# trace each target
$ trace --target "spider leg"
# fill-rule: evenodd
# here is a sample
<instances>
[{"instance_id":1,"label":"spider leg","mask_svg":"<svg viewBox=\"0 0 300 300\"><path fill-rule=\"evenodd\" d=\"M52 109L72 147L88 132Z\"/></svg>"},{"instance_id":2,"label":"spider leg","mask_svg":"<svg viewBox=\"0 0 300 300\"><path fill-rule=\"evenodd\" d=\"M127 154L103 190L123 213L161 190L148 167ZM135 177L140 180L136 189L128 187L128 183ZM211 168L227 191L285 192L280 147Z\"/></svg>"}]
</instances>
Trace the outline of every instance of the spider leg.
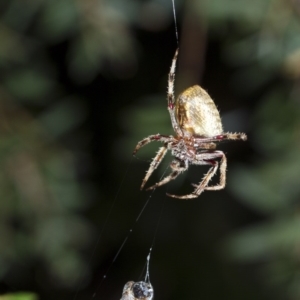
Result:
<instances>
[{"instance_id":1,"label":"spider leg","mask_svg":"<svg viewBox=\"0 0 300 300\"><path fill-rule=\"evenodd\" d=\"M168 196L175 198L182 199L191 199L196 198L205 190L219 190L224 188L225 187L226 179L226 172L227 162L226 157L223 152L219 151L216 151L212 153L205 153L205 155L207 155L209 160L204 163L199 159L199 164L208 164L213 165L205 175L202 180L198 185L194 184L192 185L196 187L196 189L191 194L179 196L177 195L168 194ZM212 178L216 173L219 166L219 162L215 158L220 158L221 156L220 167L220 181L218 185L213 186L209 187L207 186L210 181ZM202 155L204 154L203 152Z\"/></svg>"},{"instance_id":2,"label":"spider leg","mask_svg":"<svg viewBox=\"0 0 300 300\"><path fill-rule=\"evenodd\" d=\"M194 184L192 185L196 187L196 189L191 194L179 196L178 195L168 194L167 195L174 198L183 199L190 199L197 198L203 191L207 189L206 187L209 182L211 179L215 174L218 168L218 162L216 161L214 161L215 165L209 169L209 170L205 175L202 180L198 185Z\"/></svg>"},{"instance_id":3,"label":"spider leg","mask_svg":"<svg viewBox=\"0 0 300 300\"><path fill-rule=\"evenodd\" d=\"M214 164L204 176L202 180L198 185L196 184L191 184L196 188L193 193L194 194L198 196L205 190L210 188L206 186L208 185L208 184L214 175L215 175L219 165L217 161L213 161L212 164Z\"/></svg>"},{"instance_id":4,"label":"spider leg","mask_svg":"<svg viewBox=\"0 0 300 300\"><path fill-rule=\"evenodd\" d=\"M216 186L205 187L205 190L220 190L224 188L226 184L226 175L227 161L226 156L222 153L223 154L222 159L221 159L219 168L220 172L220 180L219 184L215 185Z\"/></svg>"},{"instance_id":5,"label":"spider leg","mask_svg":"<svg viewBox=\"0 0 300 300\"><path fill-rule=\"evenodd\" d=\"M169 182L174 179L188 168L188 165L186 161L183 161L175 160L173 161L172 161L171 165L170 165L173 170L170 174L157 183L147 189L147 190L151 190L156 188ZM184 165L181 164L183 163Z\"/></svg>"},{"instance_id":6,"label":"spider leg","mask_svg":"<svg viewBox=\"0 0 300 300\"><path fill-rule=\"evenodd\" d=\"M169 142L171 137L166 135L156 134L155 135L151 135L146 138L142 139L144 140L139 141L135 148L133 152L133 156L134 155L139 151L139 149L148 144L151 142L155 141L166 142L164 143Z\"/></svg>"},{"instance_id":7,"label":"spider leg","mask_svg":"<svg viewBox=\"0 0 300 300\"><path fill-rule=\"evenodd\" d=\"M231 140L241 140L246 141L247 139L247 135L244 133L224 133L224 139Z\"/></svg>"},{"instance_id":8,"label":"spider leg","mask_svg":"<svg viewBox=\"0 0 300 300\"><path fill-rule=\"evenodd\" d=\"M168 109L170 116L172 126L177 135L181 136L182 135L182 131L176 119L175 112L175 100L174 91L175 75L176 63L179 51L179 48L177 48L173 58L170 70L168 77L167 99L168 105Z\"/></svg>"},{"instance_id":9,"label":"spider leg","mask_svg":"<svg viewBox=\"0 0 300 300\"><path fill-rule=\"evenodd\" d=\"M215 151L215 153L212 153L214 157L214 158L210 163L213 165L204 177L202 181L199 185L193 185L197 187L196 188L193 193L197 195L198 196L205 190L219 190L224 188L225 187L226 179L226 173L227 161L226 157L222 151ZM216 173L216 172L219 166L220 172L220 181L218 185L207 187L208 184L212 178ZM220 165L219 162L214 159L218 157L221 157Z\"/></svg>"},{"instance_id":10,"label":"spider leg","mask_svg":"<svg viewBox=\"0 0 300 300\"><path fill-rule=\"evenodd\" d=\"M220 142L226 140L241 140L246 141L247 139L247 137L245 133L224 133L219 135L210 137L199 137L201 136L195 137L195 142L196 140L199 144L211 142Z\"/></svg>"},{"instance_id":11,"label":"spider leg","mask_svg":"<svg viewBox=\"0 0 300 300\"><path fill-rule=\"evenodd\" d=\"M167 148L167 144L164 145L164 146L159 149L156 155L152 161L148 170L142 182L140 189L142 190L144 187L149 178L153 172L158 166L159 165L166 154L168 149Z\"/></svg>"}]
</instances>

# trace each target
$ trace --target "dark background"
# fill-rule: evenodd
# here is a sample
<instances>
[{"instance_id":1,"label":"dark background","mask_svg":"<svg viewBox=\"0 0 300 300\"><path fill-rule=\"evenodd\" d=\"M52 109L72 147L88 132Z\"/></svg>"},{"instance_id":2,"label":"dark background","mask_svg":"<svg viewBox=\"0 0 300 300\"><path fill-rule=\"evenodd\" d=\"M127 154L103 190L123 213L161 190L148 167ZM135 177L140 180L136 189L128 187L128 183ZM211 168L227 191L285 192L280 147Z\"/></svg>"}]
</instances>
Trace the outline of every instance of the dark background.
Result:
<instances>
[{"instance_id":1,"label":"dark background","mask_svg":"<svg viewBox=\"0 0 300 300\"><path fill-rule=\"evenodd\" d=\"M171 0L139 1L12 0L0 2L0 233L0 290L3 294L30 291L17 299L120 299L124 284L130 280L144 280L146 259L151 246L150 275L157 299L298 299L300 295L299 258L300 241L299 198L300 189L299 124L299 99L300 41L299 6L296 1L253 1L248 0L176 1L180 52L178 60L175 85L176 95L194 84L199 84L209 92L221 114L225 131L248 133L248 142L228 142L218 146L228 157L227 186L221 191L203 193L198 199L187 201L168 198L165 193L185 194L192 191L191 183L199 182L208 168L192 166L181 177L151 193L138 189L146 171L160 144L153 143L144 148L132 159L132 152L137 142L150 134L173 134L166 104L167 76L177 44ZM149 184L156 182L168 169L169 155L151 177ZM129 237L118 257L114 259L125 238Z\"/></svg>"}]
</instances>

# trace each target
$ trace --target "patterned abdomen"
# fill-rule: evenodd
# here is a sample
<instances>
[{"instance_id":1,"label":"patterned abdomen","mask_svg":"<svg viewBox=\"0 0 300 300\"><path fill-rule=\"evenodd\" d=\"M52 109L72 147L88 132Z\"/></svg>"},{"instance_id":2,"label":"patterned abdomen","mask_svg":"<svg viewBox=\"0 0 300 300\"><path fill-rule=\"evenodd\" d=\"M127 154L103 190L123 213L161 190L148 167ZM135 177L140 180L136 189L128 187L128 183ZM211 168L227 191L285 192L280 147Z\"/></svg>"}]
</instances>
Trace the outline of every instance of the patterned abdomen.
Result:
<instances>
[{"instance_id":1,"label":"patterned abdomen","mask_svg":"<svg viewBox=\"0 0 300 300\"><path fill-rule=\"evenodd\" d=\"M176 102L176 110L175 112L178 123L183 132L185 136L190 136L194 135L206 137L210 137L222 134L223 132L222 124L219 112L216 107L213 101L207 92L199 86L195 85L187 89L182 93L179 96Z\"/></svg>"}]
</instances>

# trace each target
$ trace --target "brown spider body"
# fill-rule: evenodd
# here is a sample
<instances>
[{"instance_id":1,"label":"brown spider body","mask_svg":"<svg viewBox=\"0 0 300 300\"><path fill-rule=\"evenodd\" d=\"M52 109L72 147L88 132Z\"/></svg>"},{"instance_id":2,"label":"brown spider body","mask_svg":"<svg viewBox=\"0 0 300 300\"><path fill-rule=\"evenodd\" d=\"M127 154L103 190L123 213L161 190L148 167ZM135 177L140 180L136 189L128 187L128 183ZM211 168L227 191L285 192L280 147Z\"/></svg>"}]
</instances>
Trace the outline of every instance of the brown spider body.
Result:
<instances>
[{"instance_id":1,"label":"brown spider body","mask_svg":"<svg viewBox=\"0 0 300 300\"><path fill-rule=\"evenodd\" d=\"M247 136L243 133L224 133L223 130L220 115L213 101L207 92L198 85L192 86L179 95L177 101L175 101L174 92L175 70L178 53L178 48L172 62L168 83L168 108L173 128L176 134L175 136L170 136L158 134L149 136L138 143L133 153L134 154L142 147L153 141L158 141L164 143L152 161L140 188L143 189L146 183L153 172L158 166L169 149L175 158L170 165L172 171L170 174L154 185L147 189L153 189L174 180L177 176L188 169L189 165L210 165L211 167L199 184L195 185L195 189L191 194L179 196L177 195L167 194L168 196L181 199L190 199L198 197L204 190L219 190L224 188L226 183L226 172L227 162L225 154L221 151L216 150L216 143L225 140L246 140ZM220 173L220 179L219 184L212 186L207 185L216 173L219 167Z\"/></svg>"}]
</instances>

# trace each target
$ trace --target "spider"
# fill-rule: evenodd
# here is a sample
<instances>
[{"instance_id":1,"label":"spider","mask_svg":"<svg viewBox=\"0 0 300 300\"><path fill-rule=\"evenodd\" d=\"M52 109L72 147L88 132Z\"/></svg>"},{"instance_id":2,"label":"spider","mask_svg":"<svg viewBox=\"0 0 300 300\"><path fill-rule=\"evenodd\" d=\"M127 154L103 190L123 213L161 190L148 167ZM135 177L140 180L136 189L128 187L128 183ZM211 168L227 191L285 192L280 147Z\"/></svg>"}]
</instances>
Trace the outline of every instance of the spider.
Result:
<instances>
[{"instance_id":1,"label":"spider","mask_svg":"<svg viewBox=\"0 0 300 300\"><path fill-rule=\"evenodd\" d=\"M174 159L170 164L172 172L160 181L146 190L152 190L169 182L188 169L189 165L207 165L211 166L199 184L192 184L195 188L192 193L185 195L180 195L166 194L171 197L181 199L189 199L196 198L205 190L220 190L224 188L226 184L226 174L227 160L225 155L222 151L216 150L217 143L226 140L241 140L245 141L247 137L245 133L224 133L219 112L209 94L199 86L195 85L185 90L175 101L174 90L175 73L176 65L179 49L177 49L173 58L168 78L168 86L167 97L168 109L175 134L174 136L158 134L151 135L138 142L133 152L134 156L140 148L156 140L164 144L158 151L151 163L141 185L141 191L154 170L158 167L169 149ZM216 173L219 167L220 175L219 184L208 186L209 182Z\"/></svg>"}]
</instances>

